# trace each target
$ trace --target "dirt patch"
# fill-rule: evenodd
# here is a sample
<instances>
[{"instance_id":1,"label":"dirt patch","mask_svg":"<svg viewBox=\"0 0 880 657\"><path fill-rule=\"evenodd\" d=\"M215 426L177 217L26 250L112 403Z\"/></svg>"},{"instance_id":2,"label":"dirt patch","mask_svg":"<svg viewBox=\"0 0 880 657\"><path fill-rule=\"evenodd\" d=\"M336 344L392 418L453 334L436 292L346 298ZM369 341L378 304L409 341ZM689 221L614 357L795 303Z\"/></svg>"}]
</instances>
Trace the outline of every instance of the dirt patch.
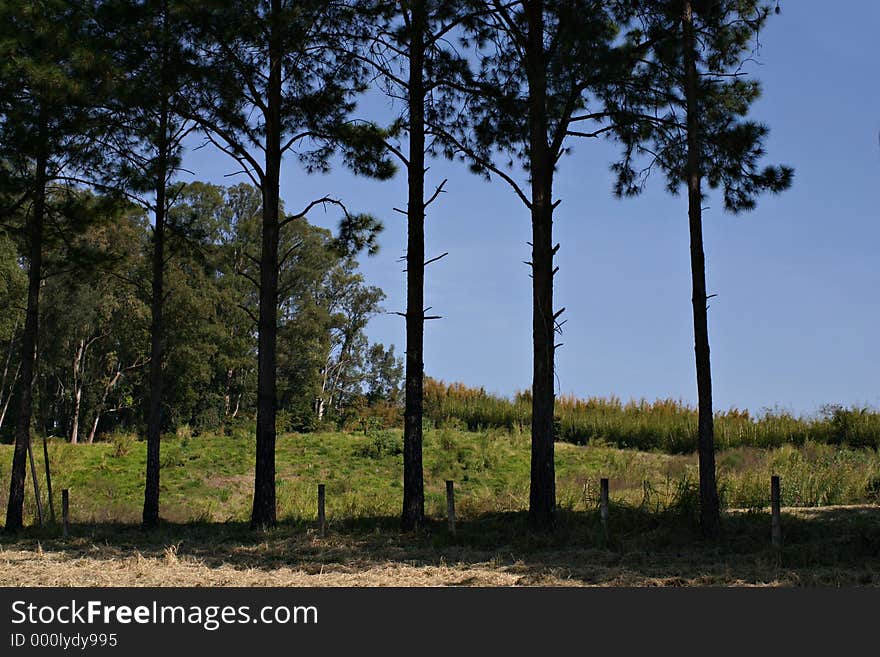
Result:
<instances>
[{"instance_id":1,"label":"dirt patch","mask_svg":"<svg viewBox=\"0 0 880 657\"><path fill-rule=\"evenodd\" d=\"M242 489L246 489L247 485L251 484L253 480L253 476L249 475L212 475L204 480L205 485L209 488L223 490L237 491Z\"/></svg>"}]
</instances>

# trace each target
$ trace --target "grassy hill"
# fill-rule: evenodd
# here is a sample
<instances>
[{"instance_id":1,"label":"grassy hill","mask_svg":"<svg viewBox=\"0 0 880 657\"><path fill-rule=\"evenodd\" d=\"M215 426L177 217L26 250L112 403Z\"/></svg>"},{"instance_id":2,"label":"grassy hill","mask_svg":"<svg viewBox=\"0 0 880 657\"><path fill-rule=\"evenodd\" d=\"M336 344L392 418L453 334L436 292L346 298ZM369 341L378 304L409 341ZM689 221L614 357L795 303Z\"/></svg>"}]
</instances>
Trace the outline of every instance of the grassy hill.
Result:
<instances>
[{"instance_id":1,"label":"grassy hill","mask_svg":"<svg viewBox=\"0 0 880 657\"><path fill-rule=\"evenodd\" d=\"M315 518L317 483L327 484L327 514L332 524L347 519L397 516L402 494L402 432L386 429L365 435L336 433L288 434L279 437L277 448L277 482L279 519L297 522ZM768 504L770 475L781 475L784 506L812 506L871 503L880 500L880 455L872 449L848 449L810 442L800 446L785 446L774 449L736 448L718 453L719 480L724 502L728 508L762 508ZM522 511L528 506L529 444L527 435L499 430L465 432L446 429L425 432L426 512L437 519L445 516L445 479L455 479L458 516L465 519L489 513ZM599 477L609 477L612 501L655 511L676 508L689 513L696 510L696 456L619 449L597 444L584 446L557 443L557 501L564 511L591 511L596 508ZM170 521L244 521L249 517L252 489L254 443L250 433L242 430L230 436L166 436L162 446L162 517ZM123 434L93 445L70 445L54 438L48 442L56 510L60 505L60 489L71 489L71 517L82 522L138 522L142 506L145 442ZM11 445L0 446L0 504L5 508L12 449ZM41 444L34 444L43 499L46 495ZM30 479L26 495L26 517L33 517L35 510Z\"/></svg>"},{"instance_id":2,"label":"grassy hill","mask_svg":"<svg viewBox=\"0 0 880 657\"><path fill-rule=\"evenodd\" d=\"M696 520L696 457L589 445L557 444L558 531L551 536L536 536L527 531L529 437L520 433L437 430L426 432L425 455L428 525L417 533L400 533L398 518L401 495L401 432L379 431L366 436L339 433L287 434L279 437L277 450L279 527L260 533L249 529L254 440L244 431L231 436L165 437L162 450L162 525L154 532L140 530L145 443L120 434L105 443L74 446L53 439L49 448L57 506L61 488L71 489L71 534L63 539L56 525L0 537L0 585L122 586L207 585L383 586L442 585L847 585L880 583L880 507L867 505L788 508L783 511L784 548L780 553L770 545L767 503L770 473L780 474L785 506L836 505L876 502L880 488L880 457L873 449L851 450L815 443L764 450L741 448L718 453L720 484L730 511L725 517L722 537L716 542L701 541ZM608 532L602 529L596 509L599 477L610 478L612 502ZM455 536L445 529L444 481L454 478L459 526ZM315 532L316 484L326 483L329 536ZM0 496L7 492L11 446L0 446ZM27 513L31 518L34 507L31 492L27 493ZM42 479L42 449L35 450Z\"/></svg>"}]
</instances>

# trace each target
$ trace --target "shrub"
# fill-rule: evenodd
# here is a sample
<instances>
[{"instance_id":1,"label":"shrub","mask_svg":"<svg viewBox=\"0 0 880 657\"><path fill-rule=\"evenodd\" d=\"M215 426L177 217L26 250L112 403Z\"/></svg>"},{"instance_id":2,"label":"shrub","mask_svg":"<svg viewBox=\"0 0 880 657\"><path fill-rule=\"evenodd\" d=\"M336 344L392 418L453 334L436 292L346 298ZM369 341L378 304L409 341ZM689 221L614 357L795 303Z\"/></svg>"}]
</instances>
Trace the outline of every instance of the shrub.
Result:
<instances>
[{"instance_id":1,"label":"shrub","mask_svg":"<svg viewBox=\"0 0 880 657\"><path fill-rule=\"evenodd\" d=\"M866 487L866 494L869 501L875 504L880 503L880 476L873 476L868 481Z\"/></svg>"},{"instance_id":2,"label":"shrub","mask_svg":"<svg viewBox=\"0 0 880 657\"><path fill-rule=\"evenodd\" d=\"M880 415L873 413L866 408L860 408L854 407L849 409L836 405L823 407L823 413L830 429L829 441L838 444L846 444L852 447L878 447L878 436L880 436Z\"/></svg>"},{"instance_id":3,"label":"shrub","mask_svg":"<svg viewBox=\"0 0 880 657\"><path fill-rule=\"evenodd\" d=\"M700 514L700 497L699 482L693 479L687 474L677 481L675 490L672 501L667 510L670 513L675 516L681 517L695 524L699 522Z\"/></svg>"},{"instance_id":4,"label":"shrub","mask_svg":"<svg viewBox=\"0 0 880 657\"><path fill-rule=\"evenodd\" d=\"M161 446L160 453L160 468L171 468L183 466L185 463L185 448L180 441L171 440Z\"/></svg>"},{"instance_id":5,"label":"shrub","mask_svg":"<svg viewBox=\"0 0 880 657\"><path fill-rule=\"evenodd\" d=\"M214 406L209 406L198 413L195 420L195 425L196 429L199 434L215 431L221 426L222 411Z\"/></svg>"},{"instance_id":6,"label":"shrub","mask_svg":"<svg viewBox=\"0 0 880 657\"><path fill-rule=\"evenodd\" d=\"M444 428L437 434L439 445L442 450L448 451L456 449L457 444L454 431L446 428Z\"/></svg>"},{"instance_id":7,"label":"shrub","mask_svg":"<svg viewBox=\"0 0 880 657\"><path fill-rule=\"evenodd\" d=\"M224 429L224 433L238 440L249 440L254 438L256 433L256 425L255 420L251 417L240 416L236 418L232 418L227 421Z\"/></svg>"},{"instance_id":8,"label":"shrub","mask_svg":"<svg viewBox=\"0 0 880 657\"><path fill-rule=\"evenodd\" d=\"M276 432L279 435L290 432L294 423L294 418L288 411L281 409L276 412L275 424Z\"/></svg>"},{"instance_id":9,"label":"shrub","mask_svg":"<svg viewBox=\"0 0 880 657\"><path fill-rule=\"evenodd\" d=\"M126 456L130 452L137 440L137 438L134 434L121 432L118 432L111 435L110 440L113 450L113 456L118 458Z\"/></svg>"},{"instance_id":10,"label":"shrub","mask_svg":"<svg viewBox=\"0 0 880 657\"><path fill-rule=\"evenodd\" d=\"M396 456L403 453L403 444L402 437L398 432L391 430L375 431L368 442L357 450L358 454L365 457L378 459L387 456Z\"/></svg>"}]
</instances>

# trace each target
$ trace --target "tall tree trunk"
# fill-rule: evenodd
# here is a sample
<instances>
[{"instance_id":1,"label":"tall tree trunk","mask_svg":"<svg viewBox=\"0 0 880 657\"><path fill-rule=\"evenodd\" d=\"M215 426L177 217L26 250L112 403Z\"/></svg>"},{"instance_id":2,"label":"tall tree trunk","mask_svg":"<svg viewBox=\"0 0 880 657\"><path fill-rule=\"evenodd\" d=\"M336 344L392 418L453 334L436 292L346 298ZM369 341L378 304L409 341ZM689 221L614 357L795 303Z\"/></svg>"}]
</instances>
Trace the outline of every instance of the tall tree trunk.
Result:
<instances>
[{"instance_id":1,"label":"tall tree trunk","mask_svg":"<svg viewBox=\"0 0 880 657\"><path fill-rule=\"evenodd\" d=\"M325 362L322 374L321 388L314 407L317 418L319 422L323 421L326 402L326 398L329 381L329 370L331 366L331 355L328 355Z\"/></svg>"},{"instance_id":2,"label":"tall tree trunk","mask_svg":"<svg viewBox=\"0 0 880 657\"><path fill-rule=\"evenodd\" d=\"M166 185L167 175L164 161L166 157L163 144L160 156L162 161L157 179L152 271L151 325L151 347L149 385L149 403L147 423L147 454L144 503L142 520L145 527L157 526L159 519L160 448L162 421L164 334L164 254L166 207ZM164 125L162 134L165 135L167 112L163 112L160 122Z\"/></svg>"},{"instance_id":3,"label":"tall tree trunk","mask_svg":"<svg viewBox=\"0 0 880 657\"><path fill-rule=\"evenodd\" d=\"M160 127L159 164L156 180L156 196L152 267L151 328L150 332L151 342L149 381L149 402L147 424L147 451L144 502L142 518L143 527L155 527L159 521L160 475L160 447L162 422L164 342L164 281L167 179L168 175L168 136L169 110L167 97L163 94L160 116ZM168 63L163 61L163 73Z\"/></svg>"},{"instance_id":4,"label":"tall tree trunk","mask_svg":"<svg viewBox=\"0 0 880 657\"><path fill-rule=\"evenodd\" d=\"M230 413L232 396L232 384L235 370L231 367L227 368L224 401L224 417L223 421L224 425Z\"/></svg>"},{"instance_id":5,"label":"tall tree trunk","mask_svg":"<svg viewBox=\"0 0 880 657\"><path fill-rule=\"evenodd\" d=\"M72 421L70 433L70 444L78 444L79 420L82 397L82 373L83 361L85 357L86 340L82 339L79 344L76 354L73 361L73 381L74 403L72 415Z\"/></svg>"},{"instance_id":6,"label":"tall tree trunk","mask_svg":"<svg viewBox=\"0 0 880 657\"><path fill-rule=\"evenodd\" d=\"M279 220L279 195L281 156L281 128L280 113L282 82L281 49L275 22L280 12L280 0L271 0L271 27L269 50L269 71L266 118L265 169L262 185L263 201L258 330L258 373L255 484L251 524L252 528L266 528L274 526L276 522L275 459L277 395L276 391L278 270Z\"/></svg>"},{"instance_id":7,"label":"tall tree trunk","mask_svg":"<svg viewBox=\"0 0 880 657\"><path fill-rule=\"evenodd\" d=\"M554 379L553 255L552 226L553 205L552 200L553 160L548 141L548 125L546 105L547 86L544 45L543 1L530 0L526 7L528 26L526 62L529 88L529 107L532 245L533 324L532 434L529 525L536 531L551 531L555 526L555 477L553 420L555 399Z\"/></svg>"},{"instance_id":8,"label":"tall tree trunk","mask_svg":"<svg viewBox=\"0 0 880 657\"><path fill-rule=\"evenodd\" d=\"M9 404L12 398L14 389L19 377L21 364L18 364L14 375L7 391L6 392L2 405L2 409L0 409L0 428L2 428L7 412Z\"/></svg>"},{"instance_id":9,"label":"tall tree trunk","mask_svg":"<svg viewBox=\"0 0 880 657\"><path fill-rule=\"evenodd\" d=\"M155 182L156 196L152 271L151 324L151 344L149 382L149 402L147 422L147 451L142 525L146 528L156 527L159 522L160 474L160 448L162 422L164 344L164 293L165 237L167 214L167 190L170 142L169 133L170 114L169 63L168 42L170 38L168 22L168 3L163 1L161 18L163 43L160 63L161 89L159 126L158 163Z\"/></svg>"},{"instance_id":10,"label":"tall tree trunk","mask_svg":"<svg viewBox=\"0 0 880 657\"><path fill-rule=\"evenodd\" d=\"M346 329L335 368L335 375L329 389L329 395L327 399L327 407L333 409L332 403L334 398L340 401L343 399L343 389L346 382L342 379L345 372L345 365L350 349L351 342L353 338L350 331Z\"/></svg>"},{"instance_id":11,"label":"tall tree trunk","mask_svg":"<svg viewBox=\"0 0 880 657\"><path fill-rule=\"evenodd\" d=\"M326 357L322 371L321 384L320 392L315 401L314 408L318 421L321 422L324 417L324 410L326 405L327 393L329 382L330 369L332 361L332 351Z\"/></svg>"},{"instance_id":12,"label":"tall tree trunk","mask_svg":"<svg viewBox=\"0 0 880 657\"><path fill-rule=\"evenodd\" d=\"M425 163L424 88L424 44L426 25L426 14L423 0L411 2L408 103L409 101L409 142L407 226L408 230L407 263L406 354L404 432L404 475L403 506L401 523L404 531L416 528L424 524L423 439L424 317L424 227L425 209L424 186Z\"/></svg>"},{"instance_id":13,"label":"tall tree trunk","mask_svg":"<svg viewBox=\"0 0 880 657\"><path fill-rule=\"evenodd\" d=\"M78 444L79 421L79 417L81 405L81 391L77 386L74 393L74 400L73 415L71 423L70 436L70 444Z\"/></svg>"},{"instance_id":14,"label":"tall tree trunk","mask_svg":"<svg viewBox=\"0 0 880 657\"><path fill-rule=\"evenodd\" d=\"M99 424L100 419L104 409L100 407L96 410L94 419L86 441L89 444L93 444Z\"/></svg>"},{"instance_id":15,"label":"tall tree trunk","mask_svg":"<svg viewBox=\"0 0 880 657\"><path fill-rule=\"evenodd\" d=\"M29 255L28 280L28 295L25 324L21 346L21 374L23 383L19 401L8 503L5 527L8 531L23 527L23 508L26 466L26 461L30 443L30 429L32 413L33 389L38 330L39 303L42 269L42 243L46 204L47 158L45 150L41 149L37 156L35 174L35 193L32 210L28 223Z\"/></svg>"},{"instance_id":16,"label":"tall tree trunk","mask_svg":"<svg viewBox=\"0 0 880 657\"><path fill-rule=\"evenodd\" d=\"M100 419L106 408L106 402L110 392L115 386L122 374L122 369L117 369L116 373L105 385L101 400L95 410L95 416L87 440L87 444L93 444L99 424Z\"/></svg>"},{"instance_id":17,"label":"tall tree trunk","mask_svg":"<svg viewBox=\"0 0 880 657\"><path fill-rule=\"evenodd\" d=\"M699 460L700 514L702 533L707 537L717 536L720 531L720 509L716 479L711 375L707 312L707 299L702 229L701 156L701 143L698 98L698 80L691 0L685 0L682 13L686 111L687 115L687 166L688 204L692 282L692 297L698 401L698 444Z\"/></svg>"},{"instance_id":18,"label":"tall tree trunk","mask_svg":"<svg viewBox=\"0 0 880 657\"><path fill-rule=\"evenodd\" d=\"M162 370L164 351L164 254L166 202L165 176L163 171L160 176L161 181L157 186L152 271L151 328L151 347L149 383L149 402L147 424L147 454L144 505L142 521L145 527L153 527L159 523L160 447L162 419L163 375Z\"/></svg>"},{"instance_id":19,"label":"tall tree trunk","mask_svg":"<svg viewBox=\"0 0 880 657\"><path fill-rule=\"evenodd\" d=\"M7 356L5 360L2 377L0 377L0 429L2 427L6 412L20 368L20 364L16 367L16 371L10 384L7 390L7 383L9 370L14 350L15 335L18 329L18 322L16 321L9 343L9 347L7 351Z\"/></svg>"}]
</instances>

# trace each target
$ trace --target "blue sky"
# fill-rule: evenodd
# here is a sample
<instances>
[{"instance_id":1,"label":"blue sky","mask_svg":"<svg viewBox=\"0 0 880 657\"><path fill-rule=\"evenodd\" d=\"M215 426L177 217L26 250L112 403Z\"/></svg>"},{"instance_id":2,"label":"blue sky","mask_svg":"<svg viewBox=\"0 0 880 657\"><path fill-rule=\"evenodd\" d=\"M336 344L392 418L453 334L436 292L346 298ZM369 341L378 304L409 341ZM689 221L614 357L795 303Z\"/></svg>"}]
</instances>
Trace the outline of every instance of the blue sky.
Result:
<instances>
[{"instance_id":1,"label":"blue sky","mask_svg":"<svg viewBox=\"0 0 880 657\"><path fill-rule=\"evenodd\" d=\"M876 41L880 4L869 0L847 4L848 12L834 11L816 0L785 1L781 15L772 17L760 38L759 63L750 69L763 84L764 95L754 107L753 117L770 125L767 162L795 166L794 188L777 197L761 197L756 211L738 216L726 214L717 199L710 199L704 218L709 293L716 293L709 310L715 408L781 408L800 414L813 414L824 402L880 406L880 197L880 87L877 83ZM693 347L686 198L667 196L660 176L639 199L614 200L608 166L617 151L611 142L573 141L574 153L561 163L556 188L558 207L554 228L559 243L556 307L566 306L563 346L557 352L558 394L696 401ZM457 164L434 160L427 177L429 186L447 177L447 192L430 208L426 229L428 258L448 250L449 256L427 268L426 301L444 319L427 323L425 373L506 394L529 387L531 376L530 280L528 274L530 226L527 211L503 181L485 182ZM405 275L398 260L406 248L405 218L391 209L406 206L405 176L383 183L357 178L338 168L328 175L306 176L294 160L284 162L281 196L292 210L325 193L343 199L351 210L375 213L386 225L379 255L361 260L367 281L384 289L388 312L405 309ZM231 185L234 163L208 148L188 153L184 163L202 180ZM404 349L404 319L391 314L374 317L367 329L371 339ZM313 224L336 226L336 212L312 214ZM371 99L365 109L376 109L378 100Z\"/></svg>"}]
</instances>

